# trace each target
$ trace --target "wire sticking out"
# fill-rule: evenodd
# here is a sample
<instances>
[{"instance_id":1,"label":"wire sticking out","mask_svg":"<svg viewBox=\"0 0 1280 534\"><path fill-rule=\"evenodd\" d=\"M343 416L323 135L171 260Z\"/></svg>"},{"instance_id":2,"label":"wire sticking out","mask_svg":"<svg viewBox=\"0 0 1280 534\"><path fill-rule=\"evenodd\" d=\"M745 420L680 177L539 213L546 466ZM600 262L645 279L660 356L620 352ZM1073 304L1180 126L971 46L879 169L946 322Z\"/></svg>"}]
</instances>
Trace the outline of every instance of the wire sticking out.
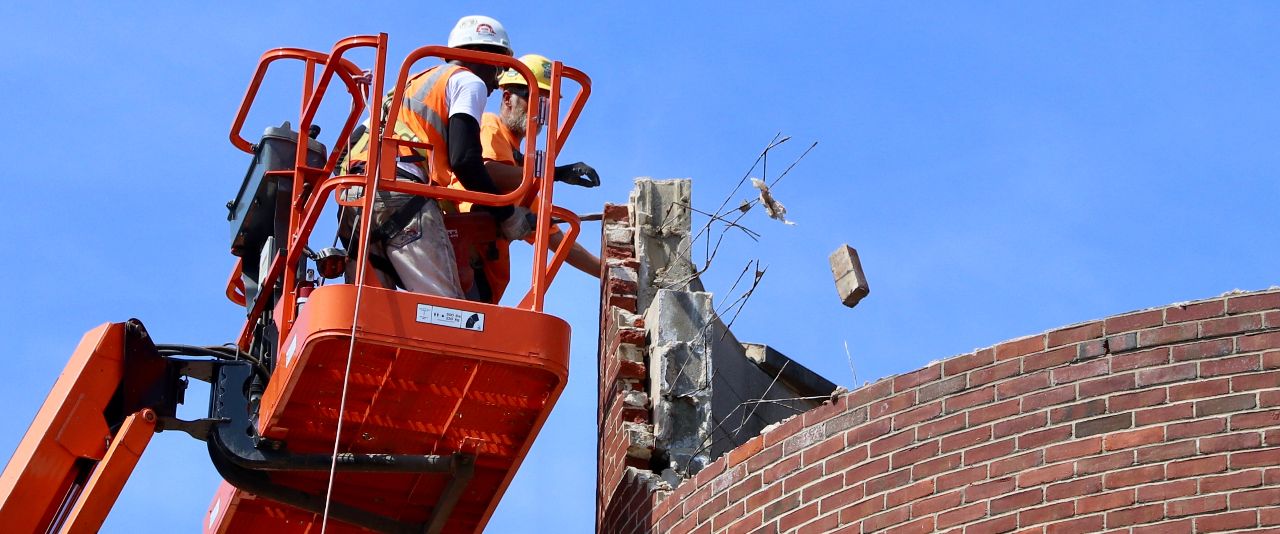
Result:
<instances>
[{"instance_id":1,"label":"wire sticking out","mask_svg":"<svg viewBox=\"0 0 1280 534\"><path fill-rule=\"evenodd\" d=\"M694 265L691 250L701 238L705 249L700 268L695 266L692 273L674 282L664 280L654 285L667 288L683 286L707 272L730 231L740 231L756 242L762 236L739 222L759 203L768 216L787 225L796 224L786 219L786 207L773 196L772 187L791 172L818 143L812 143L778 175L771 178L768 172L768 158L771 151L790 139L779 134L770 141L738 183L714 211L703 211L683 202L673 202L667 207L668 213L680 207L708 218L686 242L677 247L673 256ZM780 372L759 397L741 402L721 419L711 413L713 428L701 440L692 457L698 457L711 447L726 440L735 440L756 416L760 404L776 405L797 413L802 411L791 404L797 401L822 400L829 399L831 395L767 399L780 378ZM715 318L702 326L694 341L704 351L708 350L711 333L716 325L722 325L721 341L728 336L736 320L760 284L767 269L761 267L759 258L748 262L726 293L731 296L746 279L750 285L726 305L717 306L713 311ZM730 204L749 178L759 193L757 197L746 199L734 207ZM673 465L672 469L681 477L688 477L690 465ZM679 365L676 382L683 378L688 368ZM712 230L717 224L722 227L714 235ZM758 167L761 178L752 177ZM719 369L712 369L713 376L719 376ZM674 221L674 217L664 217L664 221Z\"/></svg>"}]
</instances>

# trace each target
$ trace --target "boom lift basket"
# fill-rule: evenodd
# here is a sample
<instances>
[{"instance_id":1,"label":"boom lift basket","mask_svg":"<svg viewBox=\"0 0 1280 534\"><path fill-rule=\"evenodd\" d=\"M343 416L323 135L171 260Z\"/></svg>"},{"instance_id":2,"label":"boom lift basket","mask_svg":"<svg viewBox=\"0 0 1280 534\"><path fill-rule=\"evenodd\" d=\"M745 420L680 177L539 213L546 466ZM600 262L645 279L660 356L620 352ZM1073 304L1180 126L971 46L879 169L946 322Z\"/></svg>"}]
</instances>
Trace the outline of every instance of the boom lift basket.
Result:
<instances>
[{"instance_id":1,"label":"boom lift basket","mask_svg":"<svg viewBox=\"0 0 1280 534\"><path fill-rule=\"evenodd\" d=\"M346 453L460 455L475 463L469 481L455 473L338 473L333 484L333 500L400 521L407 530L423 531L444 508L449 532L478 532L515 471L564 386L568 374L569 326L559 318L529 311L366 287L363 295L348 389L341 450ZM290 452L326 454L332 450L337 418L336 409L351 332L350 311L356 302L356 285L332 285L316 289L285 342L285 351L262 400L259 434L270 443L286 443ZM221 532L294 532L289 525L319 523L318 515L223 487L211 508L209 520ZM272 484L323 494L327 471L300 473L271 472Z\"/></svg>"},{"instance_id":2,"label":"boom lift basket","mask_svg":"<svg viewBox=\"0 0 1280 534\"><path fill-rule=\"evenodd\" d=\"M277 238L281 251L257 277L263 294L274 298L246 302L251 314L239 342L245 350L270 352L261 357L273 367L270 379L261 385L248 375L219 387L231 398L237 389L250 391L246 406L251 415L245 424L254 450L237 450L210 439L211 453L227 481L214 498L206 523L206 532L304 532L320 523L330 466L299 468L297 458L332 458L345 379L345 399L338 453L355 458L389 458L384 465L339 465L333 479L327 527L336 532L476 532L481 531L567 382L570 330L566 322L542 312L543 297L579 232L578 217L551 204L554 161L589 93L590 80L579 71L554 62L550 95L540 93L529 68L507 56L433 46L416 49L401 65L388 106L370 105L361 97L382 98L386 35L341 40L330 54L287 50L308 63L299 131L307 131L329 82L335 75L345 82L354 99L351 115L337 139L347 139L362 109L369 108L371 165L352 175L334 167L341 154L333 154L322 164L298 147L291 176L288 235ZM361 273L354 284L311 286L299 276L305 257L302 252L321 208L331 196L347 209L371 210L370 195L343 194L350 191L387 190L453 201L493 205L512 204L536 191L539 198L532 285L518 307L508 307L398 291L364 283L373 275ZM396 137L394 126L410 68L424 57L466 60L514 68L531 82L530 101L544 104L529 116L529 131L536 131L534 120L546 121L544 147L527 138L524 152L535 155L518 190L497 196L393 179L399 145L422 146ZM446 216L459 257L482 246L470 215ZM238 136L267 64L283 56L277 50L265 54L233 127L232 142L243 149L249 144ZM376 64L368 77L341 56L359 45L375 48ZM569 77L581 86L563 123L559 119L560 79ZM569 223L567 234L550 258L546 252L553 218ZM356 266L366 267L368 230L355 234ZM324 71L313 84L312 69L324 65ZM228 296L244 294L243 287L228 287ZM282 467L258 456L274 457L289 465Z\"/></svg>"}]
</instances>

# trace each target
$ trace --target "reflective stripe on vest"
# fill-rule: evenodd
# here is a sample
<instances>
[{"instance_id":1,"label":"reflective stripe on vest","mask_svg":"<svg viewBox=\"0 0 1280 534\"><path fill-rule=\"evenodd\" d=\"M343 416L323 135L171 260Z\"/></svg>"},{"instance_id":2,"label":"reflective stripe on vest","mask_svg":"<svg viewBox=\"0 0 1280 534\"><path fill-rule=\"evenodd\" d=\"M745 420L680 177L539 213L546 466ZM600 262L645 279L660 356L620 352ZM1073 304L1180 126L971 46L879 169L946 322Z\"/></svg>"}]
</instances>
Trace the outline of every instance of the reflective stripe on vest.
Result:
<instances>
[{"instance_id":1,"label":"reflective stripe on vest","mask_svg":"<svg viewBox=\"0 0 1280 534\"><path fill-rule=\"evenodd\" d=\"M426 121L437 133L443 139L448 140L448 127L441 115L434 109L425 104L431 89L435 88L437 82L444 78L443 88L447 90L447 83L448 77L442 76L447 72L451 75L458 67L450 69L435 68L422 84L418 86L412 97L406 97L401 105L407 107ZM406 86L412 87L415 80L411 80Z\"/></svg>"},{"instance_id":2,"label":"reflective stripe on vest","mask_svg":"<svg viewBox=\"0 0 1280 534\"><path fill-rule=\"evenodd\" d=\"M408 80L404 92L408 96L404 97L398 119L395 125L395 136L400 139L416 142L424 142L431 145L431 150L401 145L399 152L401 156L420 156L423 160L413 163L423 169L430 178L439 185L448 185L452 172L448 159L447 150L448 128L445 120L448 115L447 92L448 80L463 67L453 65L441 65L421 72ZM368 161L369 137L367 133L353 146L351 162ZM388 92L383 99L383 117L389 115L393 92ZM442 150L441 157L433 157L436 150Z\"/></svg>"}]
</instances>

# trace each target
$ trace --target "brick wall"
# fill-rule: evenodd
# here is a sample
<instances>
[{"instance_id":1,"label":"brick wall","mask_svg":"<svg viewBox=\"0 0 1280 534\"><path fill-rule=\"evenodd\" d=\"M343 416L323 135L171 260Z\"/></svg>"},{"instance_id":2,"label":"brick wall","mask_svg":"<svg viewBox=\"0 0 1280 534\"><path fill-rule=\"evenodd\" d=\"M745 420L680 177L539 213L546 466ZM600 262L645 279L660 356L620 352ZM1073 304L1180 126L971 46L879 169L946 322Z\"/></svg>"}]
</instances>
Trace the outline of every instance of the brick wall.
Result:
<instances>
[{"instance_id":1,"label":"brick wall","mask_svg":"<svg viewBox=\"0 0 1280 534\"><path fill-rule=\"evenodd\" d=\"M649 517L638 517L637 510L652 508L655 490L649 487L649 459L654 445L653 428L646 390L645 339L643 319L637 315L638 275L639 263L635 257L632 226L626 206L605 205L601 248L604 267L602 282L600 331L597 480L597 525L616 523L644 525Z\"/></svg>"},{"instance_id":2,"label":"brick wall","mask_svg":"<svg viewBox=\"0 0 1280 534\"><path fill-rule=\"evenodd\" d=\"M786 422L725 455L673 491L656 483L635 455L634 426L644 427L643 409L623 401L629 383L645 375L625 370L628 362L616 348L632 341L634 324L618 324L609 311L615 302L624 303L625 287L606 279L602 326L599 531L608 533L937 532L960 533L1039 532L1280 532L1280 291L1249 293L1131 313L1014 340L872 383ZM606 224L606 258L625 267L625 250L611 248Z\"/></svg>"}]
</instances>

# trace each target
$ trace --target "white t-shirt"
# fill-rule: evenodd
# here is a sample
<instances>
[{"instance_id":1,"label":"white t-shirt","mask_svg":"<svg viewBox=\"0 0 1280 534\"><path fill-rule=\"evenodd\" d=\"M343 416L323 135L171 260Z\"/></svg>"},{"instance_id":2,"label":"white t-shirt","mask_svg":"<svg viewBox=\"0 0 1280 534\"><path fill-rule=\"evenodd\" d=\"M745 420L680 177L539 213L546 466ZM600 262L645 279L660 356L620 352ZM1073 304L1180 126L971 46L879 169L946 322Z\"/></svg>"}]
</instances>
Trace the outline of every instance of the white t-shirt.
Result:
<instances>
[{"instance_id":1,"label":"white t-shirt","mask_svg":"<svg viewBox=\"0 0 1280 534\"><path fill-rule=\"evenodd\" d=\"M448 81L446 91L446 102L450 115L464 113L475 118L477 124L481 121L488 95L487 85L476 75L470 71L463 69L453 74Z\"/></svg>"},{"instance_id":2,"label":"white t-shirt","mask_svg":"<svg viewBox=\"0 0 1280 534\"><path fill-rule=\"evenodd\" d=\"M473 117L479 123L482 118L488 95L487 85L476 75L467 69L461 69L453 74L447 82L446 93L446 103L450 115L464 113ZM411 163L399 162L398 167L425 181L426 177L421 166ZM436 157L448 157L448 154L441 154ZM447 126L448 117L444 117Z\"/></svg>"}]
</instances>

